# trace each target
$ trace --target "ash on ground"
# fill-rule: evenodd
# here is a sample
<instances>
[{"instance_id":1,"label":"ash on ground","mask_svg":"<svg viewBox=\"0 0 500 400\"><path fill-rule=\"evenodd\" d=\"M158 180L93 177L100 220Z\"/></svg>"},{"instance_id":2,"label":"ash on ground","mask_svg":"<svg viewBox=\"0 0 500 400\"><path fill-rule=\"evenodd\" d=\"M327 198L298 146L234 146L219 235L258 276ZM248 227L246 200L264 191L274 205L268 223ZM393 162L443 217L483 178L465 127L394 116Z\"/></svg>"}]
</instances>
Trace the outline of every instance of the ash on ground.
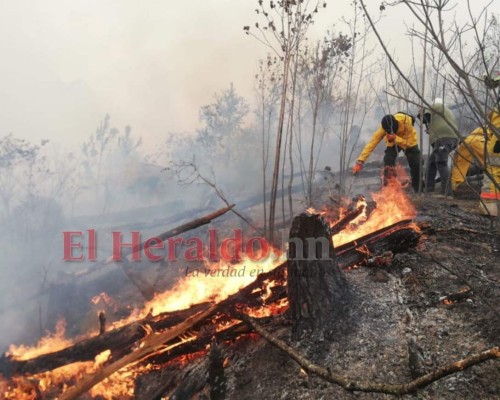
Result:
<instances>
[{"instance_id":1,"label":"ash on ground","mask_svg":"<svg viewBox=\"0 0 500 400\"><path fill-rule=\"evenodd\" d=\"M419 224L423 232L423 238L418 248L406 253L397 255L391 265L384 269L361 267L346 272L349 283L355 294L348 319L339 322L338 330L322 341L305 339L292 345L312 361L346 376L376 382L399 383L410 382L412 378L442 365L499 345L500 330L498 302L499 286L500 227L489 219L479 215L477 201L437 200L431 197L413 196L419 212ZM231 359L226 371L229 382L228 399L389 399L395 396L365 393L352 393L312 375L305 374L298 365L282 352L260 338L244 348L227 348ZM497 361L490 361L440 380L412 395L402 398L433 399L497 399L500 394L500 372ZM441 301L441 297L471 288L473 295L465 300L447 305ZM272 330L276 336L290 343L290 328L279 319Z\"/></svg>"}]
</instances>

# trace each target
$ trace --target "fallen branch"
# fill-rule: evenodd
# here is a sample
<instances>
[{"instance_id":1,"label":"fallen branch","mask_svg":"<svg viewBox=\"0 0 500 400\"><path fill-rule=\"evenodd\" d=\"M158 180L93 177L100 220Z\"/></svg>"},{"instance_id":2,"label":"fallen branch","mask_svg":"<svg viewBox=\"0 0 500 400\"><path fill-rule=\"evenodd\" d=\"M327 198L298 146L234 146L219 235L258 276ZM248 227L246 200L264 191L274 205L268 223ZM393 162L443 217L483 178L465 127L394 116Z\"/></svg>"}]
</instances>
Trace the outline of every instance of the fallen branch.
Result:
<instances>
[{"instance_id":1,"label":"fallen branch","mask_svg":"<svg viewBox=\"0 0 500 400\"><path fill-rule=\"evenodd\" d=\"M413 226L412 222L407 220L399 222L386 228L377 231L335 248L335 253L337 257L340 268L347 268L356 264L366 263L369 258L374 256L383 254L389 251L395 254L407 251L417 245L421 235Z\"/></svg>"},{"instance_id":2,"label":"fallen branch","mask_svg":"<svg viewBox=\"0 0 500 400\"><path fill-rule=\"evenodd\" d=\"M379 383L366 381L337 374L326 368L313 363L291 347L271 334L247 315L242 314L237 317L248 324L265 339L270 343L287 354L301 366L306 371L314 374L349 391L374 392L401 396L401 395L413 393L440 379L491 359L495 359L500 358L500 347L495 347L472 356L461 360L443 365L435 370L409 382L404 384L399 384Z\"/></svg>"},{"instance_id":3,"label":"fallen branch","mask_svg":"<svg viewBox=\"0 0 500 400\"><path fill-rule=\"evenodd\" d=\"M174 339L188 330L197 323L203 320L211 315L219 309L221 303L210 306L203 311L187 319L180 324L160 334L154 334L147 336L140 348L118 360L100 369L95 373L84 377L77 385L72 387L61 395L60 400L72 400L77 398L86 392L106 378L122 368L132 363L136 362L149 355L157 351L161 350L164 344Z\"/></svg>"},{"instance_id":4,"label":"fallen branch","mask_svg":"<svg viewBox=\"0 0 500 400\"><path fill-rule=\"evenodd\" d=\"M95 373L86 377L77 385L71 388L61 395L60 400L71 400L75 399L115 372L128 365L139 361L161 350L166 344L215 314L223 310L229 313L236 313L240 299L247 307L248 304L257 305L263 305L263 301L256 289L265 290L265 281L270 278L281 281L279 287L272 288L277 290L276 296L282 296L285 292L284 284L286 267L287 263L284 263L267 273L260 274L254 282L219 303L212 305L195 315L191 316L181 323L171 328L164 332L147 336L141 344L141 346L133 352L102 368Z\"/></svg>"},{"instance_id":5,"label":"fallen branch","mask_svg":"<svg viewBox=\"0 0 500 400\"><path fill-rule=\"evenodd\" d=\"M474 295L473 291L469 288L464 289L464 290L444 296L443 296L438 299L443 303L447 305L455 304L455 303L460 301L463 300L470 299Z\"/></svg>"},{"instance_id":6,"label":"fallen branch","mask_svg":"<svg viewBox=\"0 0 500 400\"><path fill-rule=\"evenodd\" d=\"M179 226L156 236L163 241L167 240L167 239L191 230L192 230L209 223L213 220L223 215L234 208L236 204L227 204L227 207L223 208ZM131 249L127 249L122 251L122 256L126 257L131 254L141 251L147 242L143 242L136 246ZM107 262L113 261L112 259L108 259Z\"/></svg>"},{"instance_id":7,"label":"fallen branch","mask_svg":"<svg viewBox=\"0 0 500 400\"><path fill-rule=\"evenodd\" d=\"M82 340L69 347L50 353L26 360L17 360L11 357L3 355L0 359L0 373L7 377L14 375L27 374L35 374L47 371L76 362L92 361L97 355L106 350L111 350L114 358L116 352L123 354L128 353L133 345L139 340L146 336L146 330L143 326L148 325L153 331L157 331L169 328L174 326L207 307L209 303L202 303L185 310L162 313L155 317L148 317L115 329L97 336Z\"/></svg>"},{"instance_id":8,"label":"fallen branch","mask_svg":"<svg viewBox=\"0 0 500 400\"><path fill-rule=\"evenodd\" d=\"M459 272L453 270L445 265L434 257L434 256L431 252L429 257L425 256L423 253L419 252L419 256L426 261L434 263L458 278L479 296L483 302L485 304L495 313L497 318L500 316L500 313L497 308L492 305L480 291L474 289L473 285L471 285L469 281L464 277L464 275Z\"/></svg>"},{"instance_id":9,"label":"fallen branch","mask_svg":"<svg viewBox=\"0 0 500 400\"><path fill-rule=\"evenodd\" d=\"M341 231L354 220L359 216L360 216L365 209L366 209L366 204L362 204L353 210L351 210L342 218L330 228L332 236L340 232Z\"/></svg>"}]
</instances>

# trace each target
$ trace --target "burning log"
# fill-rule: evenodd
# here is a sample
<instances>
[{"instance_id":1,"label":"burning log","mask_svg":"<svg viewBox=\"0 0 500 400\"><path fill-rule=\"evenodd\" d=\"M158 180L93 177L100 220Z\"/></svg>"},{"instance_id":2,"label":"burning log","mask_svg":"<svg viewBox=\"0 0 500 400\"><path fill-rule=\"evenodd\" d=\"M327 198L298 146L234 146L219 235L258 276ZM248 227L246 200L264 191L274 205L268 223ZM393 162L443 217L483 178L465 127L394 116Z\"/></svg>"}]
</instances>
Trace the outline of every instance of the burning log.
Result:
<instances>
[{"instance_id":1,"label":"burning log","mask_svg":"<svg viewBox=\"0 0 500 400\"><path fill-rule=\"evenodd\" d=\"M358 206L353 210L349 210L347 214L337 222L330 228L332 236L333 235L341 231L349 224L354 220L361 215L366 208L366 204L361 204Z\"/></svg>"},{"instance_id":2,"label":"burning log","mask_svg":"<svg viewBox=\"0 0 500 400\"><path fill-rule=\"evenodd\" d=\"M167 313L163 313L153 318L147 318L132 323L92 338L85 339L67 348L52 353L44 354L35 358L26 360L17 360L4 355L0 359L0 373L8 378L13 375L26 374L35 374L51 370L75 362L92 361L97 355L106 350L110 350L113 352L128 352L134 343L146 336L146 331L143 325L149 325L152 329L157 330L165 329L178 324L207 306L206 303L193 306L190 309Z\"/></svg>"},{"instance_id":3,"label":"burning log","mask_svg":"<svg viewBox=\"0 0 500 400\"><path fill-rule=\"evenodd\" d=\"M187 331L208 320L217 313L223 311L230 314L236 314L241 302L248 306L251 302L247 301L252 298L254 304L262 305L265 301L260 297L265 291L267 279L273 279L281 281L279 289L283 295L284 291L284 276L287 263L284 263L268 273L260 274L254 282L219 303L212 305L195 315L193 315L181 323L163 332L147 336L139 348L127 355L110 364L105 366L93 374L85 378L77 385L65 392L60 398L60 400L71 400L75 399L112 374L122 368L130 364L145 358L161 350L163 346Z\"/></svg>"},{"instance_id":4,"label":"burning log","mask_svg":"<svg viewBox=\"0 0 500 400\"><path fill-rule=\"evenodd\" d=\"M316 214L301 214L294 219L290 232L290 238L287 273L288 296L293 324L292 336L293 340L299 340L306 331L320 333L328 329L343 312L349 297L349 292L345 278L337 263L337 259L333 247L330 230L323 218Z\"/></svg>"},{"instance_id":5,"label":"burning log","mask_svg":"<svg viewBox=\"0 0 500 400\"><path fill-rule=\"evenodd\" d=\"M198 323L204 320L212 315L220 309L220 303L208 307L199 313L188 318L183 322L161 333L156 334L152 334L146 337L141 347L114 362L103 367L93 374L86 376L76 385L69 389L61 395L60 400L72 400L77 398L89 390L97 384L125 366L138 361L161 349L165 344L181 335Z\"/></svg>"},{"instance_id":6,"label":"burning log","mask_svg":"<svg viewBox=\"0 0 500 400\"><path fill-rule=\"evenodd\" d=\"M472 298L474 293L473 292L470 288L464 288L458 292L450 294L446 296L440 297L440 301L445 305L453 305L458 302L466 300Z\"/></svg>"},{"instance_id":7,"label":"burning log","mask_svg":"<svg viewBox=\"0 0 500 400\"><path fill-rule=\"evenodd\" d=\"M254 282L215 305L199 304L187 310L161 314L153 318L149 316L142 320L96 337L84 340L72 346L50 354L45 354L30 360L17 360L4 355L0 361L0 372L7 377L20 374L33 374L50 370L79 361L87 361L94 360L95 356L106 350L112 350L112 356L111 363L80 383L77 387L72 388L63 398L71 399L88 390L100 381L124 366L159 352L163 344L171 341L188 330L200 328L205 324L212 325L211 319L217 313L221 312L226 315L226 319L233 319L232 315L243 304L249 307L260 307L264 304L270 304L286 297L285 279L286 267L286 262L268 273L260 274ZM231 331L216 333L215 337L221 340L228 340L242 334L234 326ZM141 347L132 352L132 346L145 337ZM184 354L193 353L193 347L184 347ZM204 338L211 338L214 332L208 329ZM168 331L146 335L148 331L158 332L169 327ZM278 283L269 289L268 284L271 279ZM173 352L169 355L173 359ZM148 325L151 329L144 328ZM121 358L117 359L117 353Z\"/></svg>"},{"instance_id":8,"label":"burning log","mask_svg":"<svg viewBox=\"0 0 500 400\"><path fill-rule=\"evenodd\" d=\"M411 221L407 220L395 224L362 237L354 241L338 247L334 250L341 268L347 268L353 265L358 264L366 263L369 258L374 255L379 255L389 251L395 254L408 251L408 249L415 247L420 239L420 233L415 228Z\"/></svg>"}]
</instances>

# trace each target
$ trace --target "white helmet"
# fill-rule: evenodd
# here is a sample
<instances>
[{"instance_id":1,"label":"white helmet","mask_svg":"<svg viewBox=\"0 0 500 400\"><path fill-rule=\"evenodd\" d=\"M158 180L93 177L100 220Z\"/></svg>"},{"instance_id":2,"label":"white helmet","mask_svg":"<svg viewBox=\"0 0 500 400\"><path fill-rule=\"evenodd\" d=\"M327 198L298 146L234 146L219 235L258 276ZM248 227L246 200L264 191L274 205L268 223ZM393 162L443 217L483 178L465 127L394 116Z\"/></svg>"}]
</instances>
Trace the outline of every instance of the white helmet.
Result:
<instances>
[{"instance_id":1,"label":"white helmet","mask_svg":"<svg viewBox=\"0 0 500 400\"><path fill-rule=\"evenodd\" d=\"M434 99L434 104L443 104L443 99L438 97Z\"/></svg>"}]
</instances>

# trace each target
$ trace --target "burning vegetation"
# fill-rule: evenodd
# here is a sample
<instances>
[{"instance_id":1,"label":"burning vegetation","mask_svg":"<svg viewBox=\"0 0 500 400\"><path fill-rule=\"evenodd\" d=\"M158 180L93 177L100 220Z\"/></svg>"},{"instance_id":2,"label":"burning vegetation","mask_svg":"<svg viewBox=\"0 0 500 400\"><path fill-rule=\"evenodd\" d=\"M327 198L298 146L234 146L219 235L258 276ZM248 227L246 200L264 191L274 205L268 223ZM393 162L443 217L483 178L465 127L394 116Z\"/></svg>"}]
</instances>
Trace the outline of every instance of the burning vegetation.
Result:
<instances>
[{"instance_id":1,"label":"burning vegetation","mask_svg":"<svg viewBox=\"0 0 500 400\"><path fill-rule=\"evenodd\" d=\"M296 247L289 249L288 256L275 249L272 257L259 261L243 259L238 262L207 263L195 273L185 275L170 289L157 295L140 309L133 311L127 318L114 322L105 330L101 324L105 314L100 311L101 332L93 331L84 336L71 339L65 338L65 324L63 320L58 323L55 332L43 338L33 347L12 345L0 362L1 384L5 399L30 399L49 398L72 399L82 395L86 398L124 399L137 397L138 384L148 376L168 373L171 377L155 387L161 393L174 393L187 384L182 378L182 371L203 367L213 374L212 355L221 344L226 350L244 348L244 338L254 342L256 331L267 337L259 328L290 318L295 327L293 337L299 340L305 332L335 331L334 325L345 319L353 305L351 289L339 266L349 275L354 265L389 266L398 252L409 250L416 245L420 236L418 227L414 224L415 208L400 182L396 180L368 199L359 195L347 206L334 210L330 207L319 213L312 209L295 221L291 233L292 237L329 237L330 259L313 261L308 253L298 256ZM105 292L92 297L92 303L116 306L114 300ZM223 356L219 364L219 373L230 366L233 361ZM444 305L456 300L453 295L442 299ZM327 222L324 218L335 213L336 217ZM316 294L312 297L306 294L310 289Z\"/></svg>"},{"instance_id":2,"label":"burning vegetation","mask_svg":"<svg viewBox=\"0 0 500 400\"><path fill-rule=\"evenodd\" d=\"M82 337L66 339L64 319L59 322L54 333L42 338L37 345L32 347L12 345L1 361L4 376L2 383L5 388L5 397L11 399L49 397L74 398L74 395L65 395L87 377L97 375L102 369L148 346L148 341L162 335L207 309L213 309L205 318L154 348L149 353L130 361L87 389L90 396L96 398L133 398L136 379L140 376L173 365L185 366L196 358L203 357L210 348L213 340L237 343L239 337L252 334L252 330L236 316L242 312L260 321L280 315L288 309L286 254L275 249L271 256L259 261L244 258L236 262L205 262L203 266L187 273L170 289L156 295L140 309L134 311L126 318L112 323L105 332L102 326L105 315L100 311L101 333L93 331ZM336 249L351 244L351 249L345 249L338 259L345 259L345 267L358 263L372 255L367 246L389 236L391 231L365 243L362 237L385 230L402 221L406 223L415 216L414 208L399 182L392 184L373 196L370 208L366 199L362 196L349 206L336 210L340 218L327 224L334 231L340 220L344 226L334 235L327 233ZM117 308L114 300L105 292L92 297L92 304ZM391 218L382 218L383 214L391 212ZM314 210L309 210L309 215L319 216ZM352 214L353 208L360 211L357 216ZM352 220L345 220L348 214Z\"/></svg>"}]
</instances>

